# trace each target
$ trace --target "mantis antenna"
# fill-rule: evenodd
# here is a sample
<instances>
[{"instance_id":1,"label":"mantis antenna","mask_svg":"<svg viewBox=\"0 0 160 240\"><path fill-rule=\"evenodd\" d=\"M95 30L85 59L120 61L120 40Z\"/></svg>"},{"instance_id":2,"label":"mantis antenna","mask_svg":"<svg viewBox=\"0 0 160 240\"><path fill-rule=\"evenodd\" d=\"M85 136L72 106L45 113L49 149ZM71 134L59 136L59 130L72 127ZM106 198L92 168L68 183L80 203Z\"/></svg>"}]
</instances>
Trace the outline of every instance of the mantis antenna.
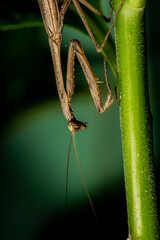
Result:
<instances>
[{"instance_id":1,"label":"mantis antenna","mask_svg":"<svg viewBox=\"0 0 160 240\"><path fill-rule=\"evenodd\" d=\"M93 203L91 199L90 195L88 191L87 186L84 179L82 171L80 166L80 162L79 161L77 152L75 139L74 132L72 132L70 141L68 153L67 164L66 180L66 209L68 206L68 177L69 165L69 161L71 146L72 140L73 138L74 147L77 161L81 177L81 179L82 179L86 194L87 194L88 199L90 203L90 205L92 209L96 222L97 222L97 218Z\"/></svg>"},{"instance_id":2,"label":"mantis antenna","mask_svg":"<svg viewBox=\"0 0 160 240\"><path fill-rule=\"evenodd\" d=\"M67 162L66 177L66 209L68 206L68 180L69 166L69 162L70 154L71 146L73 135L72 133L71 136L69 147L68 154Z\"/></svg>"}]
</instances>

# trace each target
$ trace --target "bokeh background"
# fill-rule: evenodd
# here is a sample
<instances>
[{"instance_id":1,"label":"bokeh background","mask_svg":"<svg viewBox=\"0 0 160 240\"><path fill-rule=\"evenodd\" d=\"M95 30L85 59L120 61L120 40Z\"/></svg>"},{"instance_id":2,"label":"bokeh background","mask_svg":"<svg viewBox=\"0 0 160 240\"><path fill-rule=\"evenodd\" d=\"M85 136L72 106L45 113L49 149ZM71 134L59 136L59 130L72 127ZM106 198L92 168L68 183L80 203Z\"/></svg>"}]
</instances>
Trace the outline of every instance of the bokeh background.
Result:
<instances>
[{"instance_id":1,"label":"bokeh background","mask_svg":"<svg viewBox=\"0 0 160 240\"><path fill-rule=\"evenodd\" d=\"M80 235L84 237L89 236L105 237L115 239L126 239L128 231L123 169L123 165L118 103L116 102L102 115L97 113L90 95L87 84L77 60L75 68L75 94L72 101L72 107L77 119L89 122L87 130L76 133L76 141L78 154L83 174L97 214L98 224L96 224L80 175L75 156L73 145L71 151L69 173L68 209L66 210L65 195L66 173L67 156L71 134L67 127L67 122L62 113L57 94L51 57L46 34L43 27L28 28L9 31L0 31L0 43L1 109L1 180L2 186L1 190L2 232L1 230L2 239L11 240L36 240L53 239L64 235L73 239ZM159 171L160 167L159 163L160 155L159 147L160 139L160 101L159 97L160 83L159 64L160 46L159 9L160 5L159 1L148 1L147 8L147 47L150 101L153 118L154 142L158 198L160 182ZM74 38L78 39L84 48L87 57L96 76L104 81L103 57L97 53L90 39L74 29L65 26L63 33L63 38L61 50L61 57L65 76L68 49L69 41ZM0 23L2 23L4 16L14 7L9 2L5 4L1 3L0 7L2 11ZM28 12L32 6L39 17L40 15L37 2L28 0L25 5ZM115 81L107 65L108 77L113 90ZM105 14L109 14L109 8L103 0ZM105 87L102 86L103 99L106 95ZM17 15L17 19L21 17Z\"/></svg>"}]
</instances>

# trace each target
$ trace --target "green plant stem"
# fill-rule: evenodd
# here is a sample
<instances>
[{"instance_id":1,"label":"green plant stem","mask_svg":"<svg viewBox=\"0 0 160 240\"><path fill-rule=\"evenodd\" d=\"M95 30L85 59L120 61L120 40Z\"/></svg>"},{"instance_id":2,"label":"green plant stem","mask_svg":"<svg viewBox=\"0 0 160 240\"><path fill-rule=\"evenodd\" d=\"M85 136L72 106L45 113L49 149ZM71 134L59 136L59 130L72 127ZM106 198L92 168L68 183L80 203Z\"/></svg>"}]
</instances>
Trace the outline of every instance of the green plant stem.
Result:
<instances>
[{"instance_id":1,"label":"green plant stem","mask_svg":"<svg viewBox=\"0 0 160 240\"><path fill-rule=\"evenodd\" d=\"M155 186L153 156L152 118L150 111L148 91L147 69L146 58L145 33L145 0L140 1L126 0L116 22L115 29L118 75L117 94L120 106L121 131L122 135L123 150L125 177L126 193L128 214L129 236L131 240L159 240L159 230L157 212ZM120 0L111 0L111 4L115 13L116 13L122 1Z\"/></svg>"}]
</instances>

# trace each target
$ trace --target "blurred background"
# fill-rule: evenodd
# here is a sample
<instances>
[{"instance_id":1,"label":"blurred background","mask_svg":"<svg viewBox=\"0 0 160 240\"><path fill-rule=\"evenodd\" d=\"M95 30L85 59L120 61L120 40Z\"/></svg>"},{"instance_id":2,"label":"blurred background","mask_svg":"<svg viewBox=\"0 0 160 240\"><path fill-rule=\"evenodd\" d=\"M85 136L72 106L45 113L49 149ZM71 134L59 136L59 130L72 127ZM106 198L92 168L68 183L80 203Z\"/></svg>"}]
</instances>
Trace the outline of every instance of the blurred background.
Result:
<instances>
[{"instance_id":1,"label":"blurred background","mask_svg":"<svg viewBox=\"0 0 160 240\"><path fill-rule=\"evenodd\" d=\"M14 10L22 7L18 0L13 3L0 3L1 13L0 26L0 45L1 109L1 174L2 180L1 195L1 206L3 222L1 234L3 239L10 240L37 240L52 239L58 236L65 235L75 239L76 235L104 237L115 239L126 239L128 234L123 165L118 103L116 102L102 115L98 114L95 108L83 73L77 60L75 68L75 93L72 100L72 108L77 119L89 122L87 130L78 132L75 135L78 154L80 163L86 183L94 205L98 220L98 224L96 224L88 199L86 195L76 160L73 143L70 154L68 204L68 209L66 209L66 171L68 150L71 134L67 127L67 122L62 113L57 93L51 56L45 31L40 20L40 14L37 1L28 0L25 7L26 11L36 13L28 17L38 19L34 27L30 28L17 27L7 30L12 22L11 12L18 21L22 16ZM160 87L159 66L160 41L159 14L160 3L156 1L148 1L147 10L147 47L150 101L153 118L155 160L158 186L160 182L159 172L160 166L159 162L160 156L159 146L160 138L160 131L159 127L160 117L160 107L159 91ZM84 48L85 53L95 74L100 80L104 80L103 57L97 53L90 39L81 33L65 26L63 33L63 39L61 49L61 58L65 75L69 41L74 38L78 39ZM114 88L115 80L111 71L107 65L108 78L113 90ZM109 8L108 1L103 1L105 15L109 15ZM102 85L103 100L106 96L105 89ZM7 18L8 24L4 24ZM159 197L159 187L157 189Z\"/></svg>"}]
</instances>

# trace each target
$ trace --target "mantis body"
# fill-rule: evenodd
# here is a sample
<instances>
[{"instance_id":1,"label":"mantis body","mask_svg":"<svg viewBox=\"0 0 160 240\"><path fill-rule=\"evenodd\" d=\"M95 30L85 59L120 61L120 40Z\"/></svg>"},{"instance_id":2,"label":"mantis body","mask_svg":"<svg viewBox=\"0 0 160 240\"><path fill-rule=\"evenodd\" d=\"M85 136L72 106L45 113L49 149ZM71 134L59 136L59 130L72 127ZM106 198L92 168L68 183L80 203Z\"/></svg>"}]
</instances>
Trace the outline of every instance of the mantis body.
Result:
<instances>
[{"instance_id":1,"label":"mantis body","mask_svg":"<svg viewBox=\"0 0 160 240\"><path fill-rule=\"evenodd\" d=\"M65 90L62 72L60 49L62 38L62 33L64 24L65 14L72 1L76 8L96 48L97 52L102 51L104 45L111 31L120 11L125 0L124 0L119 9L104 40L101 46L99 47L88 24L80 6L79 2L87 7L92 11L97 14L106 21L109 23L111 16L108 18L104 16L96 9L92 6L85 0L65 0L62 2L59 0L38 0L46 31L48 35L51 52L52 56L57 87L63 113L65 117L68 121L68 128L72 133L77 160L82 178L85 188L87 194L93 211L95 215L95 213L93 205L86 186L79 163L78 157L77 155L74 137L74 132L87 128L87 122L82 122L76 119L71 108L70 104L72 97L74 93L74 62L75 56L77 57L84 73L86 79L88 83L90 92L96 108L98 112L102 113L115 101L115 96L111 97L111 89L108 82L107 77L106 70L105 73L106 83L108 90L108 94L104 106L102 106L100 88L96 77L93 72L87 59L85 55L82 47L79 41L75 39L71 40L70 43L68 53L67 71L66 82L66 90ZM67 166L67 180L68 178L68 165ZM69 154L68 155L68 162L69 164ZM70 146L69 148L69 152L70 154ZM71 147L71 140L70 145ZM67 182L66 187L67 189Z\"/></svg>"}]
</instances>

